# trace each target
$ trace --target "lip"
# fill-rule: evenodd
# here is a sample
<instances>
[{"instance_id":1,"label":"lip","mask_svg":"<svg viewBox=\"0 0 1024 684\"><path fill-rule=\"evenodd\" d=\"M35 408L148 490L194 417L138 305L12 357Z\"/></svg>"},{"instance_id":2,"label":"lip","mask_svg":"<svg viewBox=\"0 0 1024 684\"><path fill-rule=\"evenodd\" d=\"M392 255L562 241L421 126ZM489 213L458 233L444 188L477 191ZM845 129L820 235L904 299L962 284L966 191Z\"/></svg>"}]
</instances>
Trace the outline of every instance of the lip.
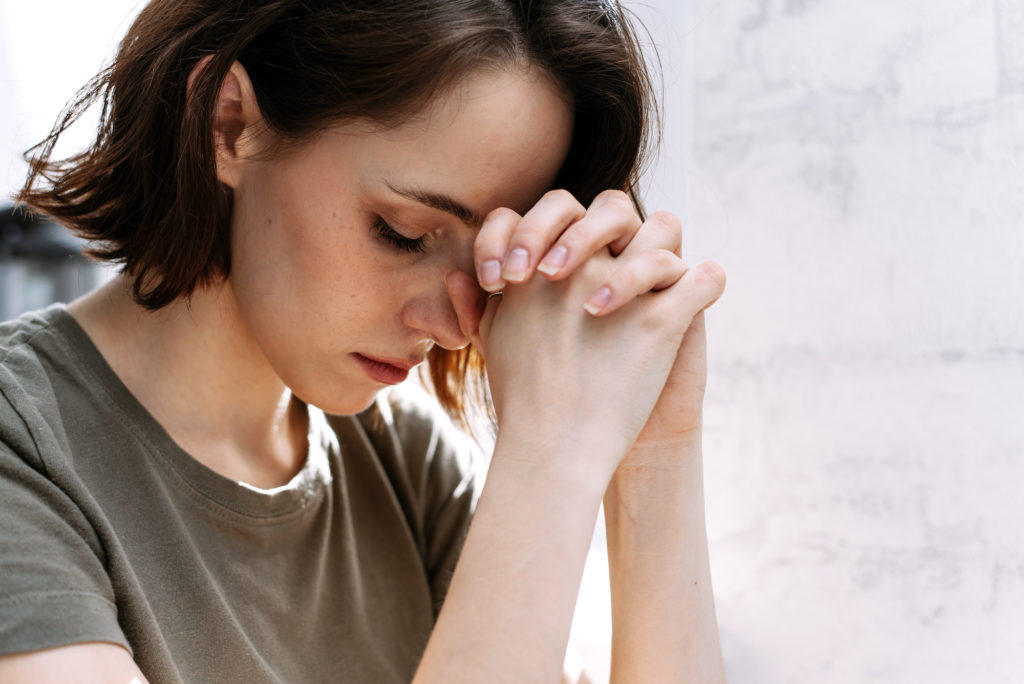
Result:
<instances>
[{"instance_id":1,"label":"lip","mask_svg":"<svg viewBox=\"0 0 1024 684\"><path fill-rule=\"evenodd\" d=\"M350 354L370 377L379 382L390 385L399 384L406 379L410 370L417 364L406 360L371 356L354 352Z\"/></svg>"}]
</instances>

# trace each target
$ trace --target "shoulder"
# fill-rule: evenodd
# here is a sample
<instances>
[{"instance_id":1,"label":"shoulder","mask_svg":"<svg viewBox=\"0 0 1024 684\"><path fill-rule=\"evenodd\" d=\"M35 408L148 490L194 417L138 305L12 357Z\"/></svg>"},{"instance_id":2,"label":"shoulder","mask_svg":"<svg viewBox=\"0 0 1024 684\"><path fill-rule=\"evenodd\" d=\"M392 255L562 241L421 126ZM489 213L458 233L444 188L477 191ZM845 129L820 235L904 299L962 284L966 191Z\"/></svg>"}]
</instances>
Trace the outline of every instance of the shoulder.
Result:
<instances>
[{"instance_id":1,"label":"shoulder","mask_svg":"<svg viewBox=\"0 0 1024 684\"><path fill-rule=\"evenodd\" d=\"M47 374L46 370L48 350L52 342L52 334L58 310L54 307L42 311L26 313L17 318L0 323L0 392L18 386L30 386L37 383Z\"/></svg>"},{"instance_id":2,"label":"shoulder","mask_svg":"<svg viewBox=\"0 0 1024 684\"><path fill-rule=\"evenodd\" d=\"M6 321L0 322L0 367L12 369L25 369L27 364L40 364L49 358L55 344L63 335L63 330L70 316L63 305L58 304L38 311L27 312L16 318Z\"/></svg>"},{"instance_id":3,"label":"shoulder","mask_svg":"<svg viewBox=\"0 0 1024 684\"><path fill-rule=\"evenodd\" d=\"M58 304L39 311L29 312L15 319L0 323L0 441L24 453L31 451L29 445L52 452L56 442L64 445L62 424L68 420L78 420L87 408L97 384L88 370L88 340L63 305Z\"/></svg>"},{"instance_id":4,"label":"shoulder","mask_svg":"<svg viewBox=\"0 0 1024 684\"><path fill-rule=\"evenodd\" d=\"M44 310L26 313L15 319L0 323L0 442L26 455L32 453L35 440L32 434L39 412L57 403L50 378L53 373L55 319L60 316L58 306Z\"/></svg>"},{"instance_id":5,"label":"shoulder","mask_svg":"<svg viewBox=\"0 0 1024 684\"><path fill-rule=\"evenodd\" d=\"M0 653L31 651L87 641L103 641L127 646L118 624L114 593L106 568L106 550L87 511L80 504L89 497L75 478L65 425L80 416L68 408L72 392L62 378L70 361L62 360L66 344L53 318L56 310L52 308L0 324L0 499L4 506L4 523L0 528L0 625ZM13 663L6 660L3 667L6 674Z\"/></svg>"},{"instance_id":6,"label":"shoulder","mask_svg":"<svg viewBox=\"0 0 1024 684\"><path fill-rule=\"evenodd\" d=\"M0 363L4 363L11 350L15 349L29 341L34 334L49 327L53 313L57 306L39 311L27 312L15 318L0 322Z\"/></svg>"}]
</instances>

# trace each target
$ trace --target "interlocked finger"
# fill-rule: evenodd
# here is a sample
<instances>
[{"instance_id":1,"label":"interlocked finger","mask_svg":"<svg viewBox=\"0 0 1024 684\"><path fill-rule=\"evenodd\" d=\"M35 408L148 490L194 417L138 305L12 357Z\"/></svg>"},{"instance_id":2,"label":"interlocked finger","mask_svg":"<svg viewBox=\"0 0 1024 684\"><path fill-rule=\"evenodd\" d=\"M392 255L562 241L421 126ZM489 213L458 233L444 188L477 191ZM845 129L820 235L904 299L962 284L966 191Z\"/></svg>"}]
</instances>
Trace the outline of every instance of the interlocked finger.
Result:
<instances>
[{"instance_id":1,"label":"interlocked finger","mask_svg":"<svg viewBox=\"0 0 1024 684\"><path fill-rule=\"evenodd\" d=\"M688 269L673 289L678 289L684 311L691 317L711 306L720 298L724 291L726 284L726 275L724 269L714 261L706 261Z\"/></svg>"},{"instance_id":2,"label":"interlocked finger","mask_svg":"<svg viewBox=\"0 0 1024 684\"><path fill-rule=\"evenodd\" d=\"M496 292L506 285L502 275L502 264L509 240L522 218L521 216L511 209L499 208L488 214L476 238L474 245L474 259L477 278L482 288L490 292Z\"/></svg>"},{"instance_id":3,"label":"interlocked finger","mask_svg":"<svg viewBox=\"0 0 1024 684\"><path fill-rule=\"evenodd\" d=\"M568 227L585 215L586 209L566 190L554 190L548 192L522 217L508 209L499 209L487 217L474 245L474 257L481 286L491 292L501 289L507 282L520 283L530 279L541 257Z\"/></svg>"},{"instance_id":4,"label":"interlocked finger","mask_svg":"<svg viewBox=\"0 0 1024 684\"><path fill-rule=\"evenodd\" d=\"M628 195L620 191L609 190L600 194L588 208L585 215L566 229L547 253L536 268L553 280L560 280L568 277L582 264L601 249L607 247L612 255L618 255L637 235L642 223Z\"/></svg>"},{"instance_id":5,"label":"interlocked finger","mask_svg":"<svg viewBox=\"0 0 1024 684\"><path fill-rule=\"evenodd\" d=\"M517 283L524 282L530 279L541 258L564 232L572 229L573 224L581 219L587 214L587 210L566 190L554 190L545 194L539 202L525 214L509 239L503 264L502 275L506 281Z\"/></svg>"},{"instance_id":6,"label":"interlocked finger","mask_svg":"<svg viewBox=\"0 0 1024 684\"><path fill-rule=\"evenodd\" d=\"M674 253L666 249L649 249L627 257L624 253L617 261L616 268L601 287L592 294L584 305L587 311L594 315L604 315L616 310L634 298L647 293L667 288L678 282L687 271L687 265Z\"/></svg>"},{"instance_id":7,"label":"interlocked finger","mask_svg":"<svg viewBox=\"0 0 1024 684\"><path fill-rule=\"evenodd\" d=\"M625 258L650 249L661 249L669 251L681 257L682 239L682 224L680 220L675 214L665 211L659 211L650 215L639 229L635 236L625 248L620 256Z\"/></svg>"}]
</instances>

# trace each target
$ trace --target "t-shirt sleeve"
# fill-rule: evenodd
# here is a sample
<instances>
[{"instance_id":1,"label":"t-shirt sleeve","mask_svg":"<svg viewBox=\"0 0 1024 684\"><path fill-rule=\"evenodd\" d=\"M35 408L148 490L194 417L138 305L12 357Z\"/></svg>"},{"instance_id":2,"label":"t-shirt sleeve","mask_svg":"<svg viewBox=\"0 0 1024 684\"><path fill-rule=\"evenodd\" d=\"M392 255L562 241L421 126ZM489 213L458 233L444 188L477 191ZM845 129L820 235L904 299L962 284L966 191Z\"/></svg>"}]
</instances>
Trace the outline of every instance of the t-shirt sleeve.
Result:
<instances>
[{"instance_id":1,"label":"t-shirt sleeve","mask_svg":"<svg viewBox=\"0 0 1024 684\"><path fill-rule=\"evenodd\" d=\"M473 446L468 439L449 425L451 431L446 437L448 430L442 429L431 465L432 473L430 479L433 484L428 490L425 511L425 524L427 547L427 566L431 581L434 603L438 609L443 602L473 515L479 494L479 489L474 467L476 461Z\"/></svg>"},{"instance_id":2,"label":"t-shirt sleeve","mask_svg":"<svg viewBox=\"0 0 1024 684\"><path fill-rule=\"evenodd\" d=\"M434 607L439 610L445 596L476 506L480 485L477 475L481 457L475 443L455 427L433 399L422 392L391 393L388 400L394 413L394 424L417 491L418 507L422 526L424 561L430 580Z\"/></svg>"},{"instance_id":3,"label":"t-shirt sleeve","mask_svg":"<svg viewBox=\"0 0 1024 684\"><path fill-rule=\"evenodd\" d=\"M113 590L104 566L104 555L101 543L85 516L69 494L51 479L28 428L0 392L0 507L3 513L0 528L0 655L88 641L107 641L129 647L118 622Z\"/></svg>"}]
</instances>

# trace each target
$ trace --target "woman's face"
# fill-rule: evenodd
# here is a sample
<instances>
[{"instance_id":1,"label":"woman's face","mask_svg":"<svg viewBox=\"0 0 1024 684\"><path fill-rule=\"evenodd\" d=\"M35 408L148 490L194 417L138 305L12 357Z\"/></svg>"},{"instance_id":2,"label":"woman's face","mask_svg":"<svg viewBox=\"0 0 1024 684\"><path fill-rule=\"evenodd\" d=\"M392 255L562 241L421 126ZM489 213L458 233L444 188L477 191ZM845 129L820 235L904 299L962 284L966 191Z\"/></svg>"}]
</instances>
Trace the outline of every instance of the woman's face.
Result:
<instances>
[{"instance_id":1,"label":"woman's face","mask_svg":"<svg viewBox=\"0 0 1024 684\"><path fill-rule=\"evenodd\" d=\"M361 122L337 126L271 160L245 160L235 177L230 285L240 321L279 378L299 397L332 413L352 413L364 409L383 386L401 379L403 373L394 367L418 364L434 343L450 349L465 345L444 281L454 269L473 274L472 245L481 220L495 207L509 207L523 214L552 184L567 152L572 132L572 112L560 90L537 71L504 71L473 75L408 123L384 131Z\"/></svg>"}]
</instances>

